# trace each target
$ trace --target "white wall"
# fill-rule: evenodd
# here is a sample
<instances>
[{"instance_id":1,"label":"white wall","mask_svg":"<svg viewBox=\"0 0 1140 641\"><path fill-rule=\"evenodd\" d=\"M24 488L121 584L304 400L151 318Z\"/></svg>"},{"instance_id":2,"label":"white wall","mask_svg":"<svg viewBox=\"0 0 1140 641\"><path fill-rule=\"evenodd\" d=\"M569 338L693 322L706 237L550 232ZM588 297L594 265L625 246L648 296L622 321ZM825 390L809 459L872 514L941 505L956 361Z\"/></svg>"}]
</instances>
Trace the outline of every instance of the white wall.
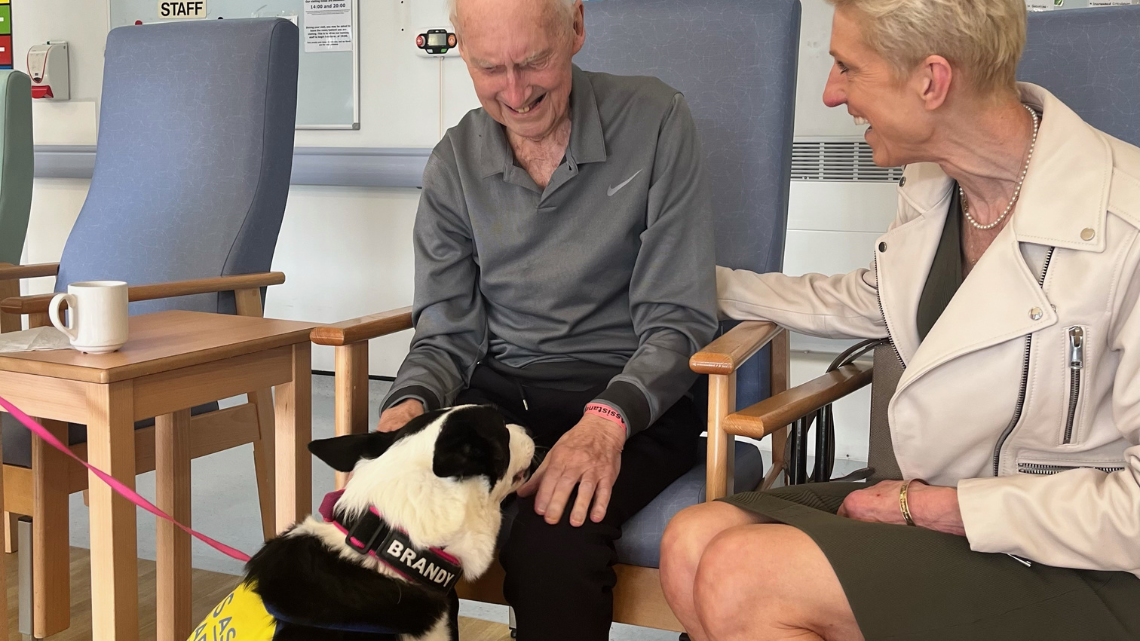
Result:
<instances>
[{"instance_id":1,"label":"white wall","mask_svg":"<svg viewBox=\"0 0 1140 641\"><path fill-rule=\"evenodd\" d=\"M410 304L412 293L411 227L419 192L415 190L295 186L291 192L272 268L287 274L287 283L270 290L266 313L275 317L331 322ZM433 60L416 57L401 26L396 1L362 0L360 10L361 125L358 131L297 131L297 146L430 147L477 102L461 59ZM24 60L28 46L48 40L68 40L70 48L72 101L65 103L35 103L36 144L95 144L103 51L108 25L106 0L13 0L15 60ZM836 224L866 224L867 217L860 210L844 213L842 195L799 184L793 188L793 212L804 212L803 233L789 234L788 269L802 269L805 257L829 255L837 271L865 264L874 234L868 230L856 246L836 234ZM819 99L830 62L828 51L831 9L823 0L803 0L796 135L856 135L860 133L843 110L826 110ZM86 195L87 181L37 178L24 263L56 261ZM837 410L839 456L866 457L867 394L842 403ZM411 337L407 332L372 343L370 371L378 375L394 375ZM832 356L796 354L792 367L793 385L821 375ZM442 0L425 0L413 5L412 26L438 22L445 14ZM314 349L314 369L333 370L331 348ZM51 279L29 282L27 293L51 291Z\"/></svg>"}]
</instances>

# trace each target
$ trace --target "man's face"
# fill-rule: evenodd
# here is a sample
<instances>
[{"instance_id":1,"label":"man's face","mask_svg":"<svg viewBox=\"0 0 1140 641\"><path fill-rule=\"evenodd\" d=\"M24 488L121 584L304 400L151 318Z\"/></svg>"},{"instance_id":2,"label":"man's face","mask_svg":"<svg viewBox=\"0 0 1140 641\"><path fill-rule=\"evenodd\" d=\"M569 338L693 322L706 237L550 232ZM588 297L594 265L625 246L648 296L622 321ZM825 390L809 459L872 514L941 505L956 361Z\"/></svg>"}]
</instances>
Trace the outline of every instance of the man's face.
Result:
<instances>
[{"instance_id":1,"label":"man's face","mask_svg":"<svg viewBox=\"0 0 1140 641\"><path fill-rule=\"evenodd\" d=\"M823 101L829 108L844 105L858 123L870 125L863 136L872 149L874 163L880 166L895 166L926 159L921 150L932 134L931 123L915 88L921 80L915 76L902 81L894 77L888 63L864 42L860 25L852 9L837 9L834 15L831 39L831 53L835 60L825 87Z\"/></svg>"},{"instance_id":2,"label":"man's face","mask_svg":"<svg viewBox=\"0 0 1140 641\"><path fill-rule=\"evenodd\" d=\"M459 49L467 65L480 103L490 116L515 135L532 140L539 140L549 135L567 114L572 83L572 58L581 48L585 38L581 1L575 3L572 26L556 7L559 0L459 0L456 28L460 39Z\"/></svg>"}]
</instances>

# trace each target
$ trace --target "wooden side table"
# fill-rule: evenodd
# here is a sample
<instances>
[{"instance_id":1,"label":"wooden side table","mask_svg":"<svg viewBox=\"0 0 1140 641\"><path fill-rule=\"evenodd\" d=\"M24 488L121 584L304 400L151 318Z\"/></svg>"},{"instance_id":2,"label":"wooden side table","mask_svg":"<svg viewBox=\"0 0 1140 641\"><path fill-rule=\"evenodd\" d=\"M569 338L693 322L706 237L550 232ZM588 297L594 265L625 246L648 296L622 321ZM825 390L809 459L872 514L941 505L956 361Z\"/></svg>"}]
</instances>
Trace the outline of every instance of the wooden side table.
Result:
<instances>
[{"instance_id":1,"label":"wooden side table","mask_svg":"<svg viewBox=\"0 0 1140 641\"><path fill-rule=\"evenodd\" d=\"M189 502L188 446L179 447L179 441L188 441L188 408L256 390L275 387L275 455L276 523L279 532L312 511L311 460L306 446L311 439L311 364L309 334L314 324L250 317L175 311L131 317L129 341L118 353L88 356L72 350L10 354L0 354L0 394L33 417L88 425L88 461L133 488L135 484L134 422L151 416L172 435L176 452L174 466L185 457L180 476L186 487L165 488L183 501ZM90 508L93 640L99 641L135 641L138 637L136 507L92 475L90 479ZM189 536L167 524L175 532L166 534L177 554L159 554L160 576L189 567ZM181 607L179 589L164 607ZM189 606L189 572L181 580Z\"/></svg>"}]
</instances>

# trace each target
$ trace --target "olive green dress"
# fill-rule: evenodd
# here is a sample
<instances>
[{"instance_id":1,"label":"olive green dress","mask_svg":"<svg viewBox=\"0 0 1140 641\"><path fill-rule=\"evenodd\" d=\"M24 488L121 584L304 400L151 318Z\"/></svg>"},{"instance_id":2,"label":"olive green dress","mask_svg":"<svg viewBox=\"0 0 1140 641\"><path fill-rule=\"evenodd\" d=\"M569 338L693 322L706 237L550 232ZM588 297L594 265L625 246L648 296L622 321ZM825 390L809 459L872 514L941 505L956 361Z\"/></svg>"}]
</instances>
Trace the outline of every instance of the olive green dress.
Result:
<instances>
[{"instance_id":1,"label":"olive green dress","mask_svg":"<svg viewBox=\"0 0 1140 641\"><path fill-rule=\"evenodd\" d=\"M827 556L844 590L863 635L869 641L1140 641L1140 579L1130 573L1075 570L1019 561L1007 555L972 552L966 538L917 527L855 521L835 514L848 493L866 487L863 483L826 482L781 488L764 492L742 492L723 500L778 522L793 526L808 534ZM961 283L961 215L955 187L955 196L917 312L920 335L924 338Z\"/></svg>"}]
</instances>

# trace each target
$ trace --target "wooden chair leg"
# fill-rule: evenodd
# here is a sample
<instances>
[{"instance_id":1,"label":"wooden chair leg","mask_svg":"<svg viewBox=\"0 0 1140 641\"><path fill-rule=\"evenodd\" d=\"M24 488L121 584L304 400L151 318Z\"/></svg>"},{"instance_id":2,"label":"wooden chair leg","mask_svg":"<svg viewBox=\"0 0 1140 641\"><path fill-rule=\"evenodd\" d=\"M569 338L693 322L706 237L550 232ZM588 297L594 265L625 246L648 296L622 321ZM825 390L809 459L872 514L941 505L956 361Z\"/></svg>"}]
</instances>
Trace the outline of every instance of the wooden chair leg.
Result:
<instances>
[{"instance_id":1,"label":"wooden chair leg","mask_svg":"<svg viewBox=\"0 0 1140 641\"><path fill-rule=\"evenodd\" d=\"M157 641L182 641L191 634L194 623L192 619L191 540L189 535L165 519L157 519L157 556L156 561ZM190 410L183 410L156 418L155 433L156 492L157 506L188 527L191 521L191 473Z\"/></svg>"},{"instance_id":2,"label":"wooden chair leg","mask_svg":"<svg viewBox=\"0 0 1140 641\"><path fill-rule=\"evenodd\" d=\"M709 375L708 423L706 484L708 501L716 500L734 492L734 471L735 437L724 430L724 421L726 416L735 411L736 399L736 372L726 375Z\"/></svg>"},{"instance_id":3,"label":"wooden chair leg","mask_svg":"<svg viewBox=\"0 0 1140 641\"><path fill-rule=\"evenodd\" d=\"M254 461L264 539L267 541L276 535L275 502L276 504L274 431L275 427L274 403L271 391L267 389L254 392L247 395L247 400L256 406L259 431L259 438L254 444ZM263 317L263 308L260 288L235 290L235 305L237 314L242 316Z\"/></svg>"},{"instance_id":4,"label":"wooden chair leg","mask_svg":"<svg viewBox=\"0 0 1140 641\"><path fill-rule=\"evenodd\" d=\"M369 385L368 372L368 343L364 341L357 343L335 347L335 435L340 436L351 434L366 433L369 427L368 406ZM336 472L336 489L342 489L347 481L347 473Z\"/></svg>"},{"instance_id":5,"label":"wooden chair leg","mask_svg":"<svg viewBox=\"0 0 1140 641\"><path fill-rule=\"evenodd\" d=\"M70 624L70 579L68 481L67 467L70 463L66 457L37 438L32 438L33 499L33 630L35 638L43 638L67 629ZM65 444L68 437L68 423L52 420L40 420L41 424Z\"/></svg>"},{"instance_id":6,"label":"wooden chair leg","mask_svg":"<svg viewBox=\"0 0 1140 641\"><path fill-rule=\"evenodd\" d=\"M21 316L16 314L11 314L0 312L0 333L5 333L21 330ZM0 300L10 297L20 296L20 280L0 280ZM0 267L8 267L12 265L7 263L0 263Z\"/></svg>"},{"instance_id":7,"label":"wooden chair leg","mask_svg":"<svg viewBox=\"0 0 1140 641\"><path fill-rule=\"evenodd\" d=\"M18 544L17 523L20 515L5 511L4 514L4 536L5 554L17 553L18 549ZM0 479L1 484L3 479ZM3 496L0 496L1 501Z\"/></svg>"},{"instance_id":8,"label":"wooden chair leg","mask_svg":"<svg viewBox=\"0 0 1140 641\"><path fill-rule=\"evenodd\" d=\"M770 397L788 390L790 383L790 338L789 331L785 330L772 339L770 354ZM786 426L772 433L772 464L761 485L761 489L769 489L786 473L786 463L784 455L789 430Z\"/></svg>"},{"instance_id":9,"label":"wooden chair leg","mask_svg":"<svg viewBox=\"0 0 1140 641\"><path fill-rule=\"evenodd\" d=\"M276 508L275 515L279 532L289 528L312 511L313 505L312 495L311 456L307 447L312 438L311 421L311 345L307 342L293 345L292 381L275 386L275 442Z\"/></svg>"},{"instance_id":10,"label":"wooden chair leg","mask_svg":"<svg viewBox=\"0 0 1140 641\"><path fill-rule=\"evenodd\" d=\"M274 403L271 390L267 389L249 393L246 399L255 405L259 431L259 439L253 443L255 470L264 540L267 541L276 535L275 508L275 461L274 438L275 422Z\"/></svg>"}]
</instances>

